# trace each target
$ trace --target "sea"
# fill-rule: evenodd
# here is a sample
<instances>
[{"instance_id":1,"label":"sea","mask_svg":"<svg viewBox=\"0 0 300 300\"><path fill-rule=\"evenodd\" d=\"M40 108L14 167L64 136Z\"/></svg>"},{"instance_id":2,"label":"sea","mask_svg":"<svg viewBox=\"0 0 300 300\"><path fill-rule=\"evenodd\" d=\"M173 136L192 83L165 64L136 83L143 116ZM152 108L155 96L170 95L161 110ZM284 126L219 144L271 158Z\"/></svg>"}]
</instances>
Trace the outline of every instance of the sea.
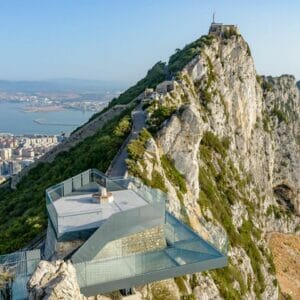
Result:
<instances>
[{"instance_id":1,"label":"sea","mask_svg":"<svg viewBox=\"0 0 300 300\"><path fill-rule=\"evenodd\" d=\"M26 103L5 101L0 103L0 133L8 133L16 135L32 134L59 135L63 133L67 135L71 133L75 129L87 121L95 112L71 109L59 111L43 112L24 112L25 104Z\"/></svg>"}]
</instances>

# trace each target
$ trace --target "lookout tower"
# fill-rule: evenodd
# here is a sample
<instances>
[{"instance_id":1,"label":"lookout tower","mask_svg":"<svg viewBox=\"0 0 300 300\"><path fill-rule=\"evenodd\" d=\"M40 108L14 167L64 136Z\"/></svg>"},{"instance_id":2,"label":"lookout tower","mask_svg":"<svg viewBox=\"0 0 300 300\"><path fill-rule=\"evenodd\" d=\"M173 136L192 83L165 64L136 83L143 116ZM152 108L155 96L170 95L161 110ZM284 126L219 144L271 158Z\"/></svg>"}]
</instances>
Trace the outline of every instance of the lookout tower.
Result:
<instances>
[{"instance_id":1,"label":"lookout tower","mask_svg":"<svg viewBox=\"0 0 300 300\"><path fill-rule=\"evenodd\" d=\"M227 34L231 35L235 34L239 34L239 30L237 25L224 25L223 23L219 23L215 22L215 11L213 14L212 22L210 26L208 34L218 36L222 36Z\"/></svg>"}]
</instances>

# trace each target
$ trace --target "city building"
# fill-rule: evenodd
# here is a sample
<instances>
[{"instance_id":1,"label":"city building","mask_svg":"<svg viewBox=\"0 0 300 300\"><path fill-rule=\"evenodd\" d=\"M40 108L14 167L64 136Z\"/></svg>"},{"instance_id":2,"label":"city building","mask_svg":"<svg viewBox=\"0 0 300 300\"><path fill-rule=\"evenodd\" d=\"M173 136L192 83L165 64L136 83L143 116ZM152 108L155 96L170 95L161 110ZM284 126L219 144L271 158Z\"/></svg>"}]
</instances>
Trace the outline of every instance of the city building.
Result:
<instances>
[{"instance_id":1,"label":"city building","mask_svg":"<svg viewBox=\"0 0 300 300\"><path fill-rule=\"evenodd\" d=\"M65 138L54 135L49 136L47 135L24 135L16 136L9 134L0 134L0 175L11 176L18 174L23 168L29 166L30 163L32 163L54 147L61 141Z\"/></svg>"},{"instance_id":2,"label":"city building","mask_svg":"<svg viewBox=\"0 0 300 300\"><path fill-rule=\"evenodd\" d=\"M0 156L2 160L9 160L12 156L12 149L8 148L4 148L0 149Z\"/></svg>"}]
</instances>

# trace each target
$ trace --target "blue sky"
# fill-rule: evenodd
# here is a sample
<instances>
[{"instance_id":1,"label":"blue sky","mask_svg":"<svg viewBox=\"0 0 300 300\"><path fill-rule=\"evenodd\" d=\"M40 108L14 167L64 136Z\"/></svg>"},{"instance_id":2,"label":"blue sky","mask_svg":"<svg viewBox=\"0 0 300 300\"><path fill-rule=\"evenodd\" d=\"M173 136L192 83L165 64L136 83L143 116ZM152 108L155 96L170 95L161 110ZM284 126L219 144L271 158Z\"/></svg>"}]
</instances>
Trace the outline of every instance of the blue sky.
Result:
<instances>
[{"instance_id":1,"label":"blue sky","mask_svg":"<svg viewBox=\"0 0 300 300\"><path fill-rule=\"evenodd\" d=\"M0 79L15 79L30 80L67 77L89 79L112 80L132 83L141 78L154 63L160 60L166 60L174 51L202 35L207 33L213 10L216 10L217 22L238 24L243 35L250 45L256 64L257 71L261 74L279 75L285 73L293 74L300 80L300 17L300 0L267 0L263 1L253 0L225 1L209 0L59 0L0 0Z\"/></svg>"}]
</instances>

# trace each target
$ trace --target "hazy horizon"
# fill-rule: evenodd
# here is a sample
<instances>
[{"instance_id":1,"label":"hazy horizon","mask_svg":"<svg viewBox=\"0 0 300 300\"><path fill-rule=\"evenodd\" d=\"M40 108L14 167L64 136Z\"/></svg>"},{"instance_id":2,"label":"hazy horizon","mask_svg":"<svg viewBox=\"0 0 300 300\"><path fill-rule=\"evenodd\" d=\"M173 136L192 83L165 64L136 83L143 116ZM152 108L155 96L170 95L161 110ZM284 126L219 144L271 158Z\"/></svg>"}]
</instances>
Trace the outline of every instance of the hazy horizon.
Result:
<instances>
[{"instance_id":1,"label":"hazy horizon","mask_svg":"<svg viewBox=\"0 0 300 300\"><path fill-rule=\"evenodd\" d=\"M278 0L260 2L256 0L249 3L233 0L224 2L215 0L205 4L195 0L179 1L142 1L132 0L111 2L107 0L98 1L94 0L81 1L59 0L46 1L28 0L24 2L16 0L0 2L0 36L2 43L0 62L0 80L21 81L42 81L64 79L92 80L123 83L129 86L142 78L153 64L160 60L166 61L176 48L181 48L206 33L211 22L212 12L216 10L216 22L237 24L242 34L250 46L258 74L277 76L290 73L300 80L300 65L297 61L300 51L300 43L295 37L299 36L300 22L298 15L300 3L295 0L284 3Z\"/></svg>"}]
</instances>

